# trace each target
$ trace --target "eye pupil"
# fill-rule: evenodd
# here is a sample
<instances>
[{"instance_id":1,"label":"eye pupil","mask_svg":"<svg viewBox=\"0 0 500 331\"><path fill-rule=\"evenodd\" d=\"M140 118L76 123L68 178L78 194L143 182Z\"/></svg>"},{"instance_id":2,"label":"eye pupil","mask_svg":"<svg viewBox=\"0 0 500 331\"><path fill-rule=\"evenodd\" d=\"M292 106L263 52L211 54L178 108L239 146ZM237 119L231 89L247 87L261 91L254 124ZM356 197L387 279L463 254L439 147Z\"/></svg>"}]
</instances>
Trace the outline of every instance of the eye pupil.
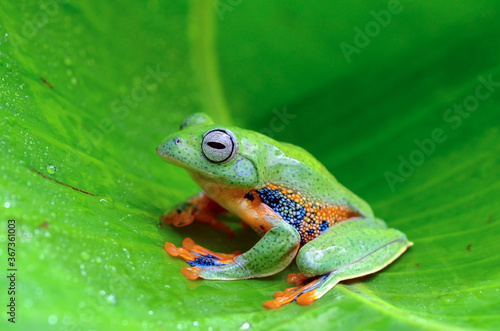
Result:
<instances>
[{"instance_id":1,"label":"eye pupil","mask_svg":"<svg viewBox=\"0 0 500 331\"><path fill-rule=\"evenodd\" d=\"M227 147L224 144L216 142L211 141L207 143L207 145L213 148L218 149L224 149Z\"/></svg>"}]
</instances>

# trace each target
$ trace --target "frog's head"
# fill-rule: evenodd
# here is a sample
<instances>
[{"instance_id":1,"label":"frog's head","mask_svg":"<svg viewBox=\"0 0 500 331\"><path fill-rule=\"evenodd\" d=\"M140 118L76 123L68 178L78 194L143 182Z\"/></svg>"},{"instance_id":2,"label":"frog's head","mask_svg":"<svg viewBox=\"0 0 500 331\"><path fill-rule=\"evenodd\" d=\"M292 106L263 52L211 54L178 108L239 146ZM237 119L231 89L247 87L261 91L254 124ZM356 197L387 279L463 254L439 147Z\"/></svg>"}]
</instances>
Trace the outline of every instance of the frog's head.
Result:
<instances>
[{"instance_id":1,"label":"frog's head","mask_svg":"<svg viewBox=\"0 0 500 331\"><path fill-rule=\"evenodd\" d=\"M194 177L201 177L211 181L243 186L253 186L257 183L258 177L257 170L252 156L256 150L251 146L247 146L247 135L253 132L233 127L225 127L214 125L212 119L204 113L196 113L187 117L182 123L179 131L166 137L156 150L164 161L184 168Z\"/></svg>"}]
</instances>

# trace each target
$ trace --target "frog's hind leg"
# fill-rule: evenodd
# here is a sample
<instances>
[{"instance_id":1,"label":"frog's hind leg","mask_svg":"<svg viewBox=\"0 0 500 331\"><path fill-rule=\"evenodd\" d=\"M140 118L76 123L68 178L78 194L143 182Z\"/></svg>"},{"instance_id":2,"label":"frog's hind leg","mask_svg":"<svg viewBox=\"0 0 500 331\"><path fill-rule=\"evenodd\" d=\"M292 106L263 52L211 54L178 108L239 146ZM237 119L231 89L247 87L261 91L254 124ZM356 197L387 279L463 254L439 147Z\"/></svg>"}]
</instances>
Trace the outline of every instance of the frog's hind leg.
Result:
<instances>
[{"instance_id":1,"label":"frog's hind leg","mask_svg":"<svg viewBox=\"0 0 500 331\"><path fill-rule=\"evenodd\" d=\"M275 309L294 301L300 304L310 304L324 295L340 281L359 277L377 272L391 263L405 251L412 243L408 242L405 235L398 230L385 228L385 224L378 220L377 221L361 219L345 221L345 225L332 228L314 240L303 246L297 257L297 264L302 273L289 275L287 281L298 285L275 293L275 299L264 303L265 307Z\"/></svg>"},{"instance_id":2,"label":"frog's hind leg","mask_svg":"<svg viewBox=\"0 0 500 331\"><path fill-rule=\"evenodd\" d=\"M308 278L301 273L297 274L290 274L286 280L290 283L294 283L298 286L290 287L283 291L279 291L274 294L275 299L265 302L264 307L272 309L276 309L294 301L302 305L308 305L319 299L324 295L341 281L360 277L377 272L391 263L405 251L408 246L394 245L396 242L391 242L385 247L345 266L326 274ZM386 261L382 264L371 264L382 260ZM388 260L386 259L388 252L393 257ZM362 261L367 263L357 263Z\"/></svg>"},{"instance_id":3,"label":"frog's hind leg","mask_svg":"<svg viewBox=\"0 0 500 331\"><path fill-rule=\"evenodd\" d=\"M236 251L231 254L219 253L214 252L196 244L191 238L185 238L182 243L182 247L177 247L173 244L168 242L165 243L165 249L170 255L175 257L179 256L191 266L181 268L181 271L187 278L194 279L198 278L199 272L201 267L212 266L222 266L234 262L234 258L242 252Z\"/></svg>"}]
</instances>

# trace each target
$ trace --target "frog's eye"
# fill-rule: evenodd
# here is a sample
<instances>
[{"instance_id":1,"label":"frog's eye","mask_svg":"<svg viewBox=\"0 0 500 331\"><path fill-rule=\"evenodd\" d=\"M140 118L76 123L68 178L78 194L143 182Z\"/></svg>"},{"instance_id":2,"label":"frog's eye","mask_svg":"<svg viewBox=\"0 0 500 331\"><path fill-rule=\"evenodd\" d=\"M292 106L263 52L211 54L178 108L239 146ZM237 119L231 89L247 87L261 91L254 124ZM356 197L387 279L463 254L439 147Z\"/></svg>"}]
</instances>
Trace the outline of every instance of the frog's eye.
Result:
<instances>
[{"instance_id":1,"label":"frog's eye","mask_svg":"<svg viewBox=\"0 0 500 331\"><path fill-rule=\"evenodd\" d=\"M230 161L237 155L238 149L238 145L237 141L232 132L228 130L220 129L215 129L206 133L203 137L201 147L203 155L212 163L225 163Z\"/></svg>"}]
</instances>

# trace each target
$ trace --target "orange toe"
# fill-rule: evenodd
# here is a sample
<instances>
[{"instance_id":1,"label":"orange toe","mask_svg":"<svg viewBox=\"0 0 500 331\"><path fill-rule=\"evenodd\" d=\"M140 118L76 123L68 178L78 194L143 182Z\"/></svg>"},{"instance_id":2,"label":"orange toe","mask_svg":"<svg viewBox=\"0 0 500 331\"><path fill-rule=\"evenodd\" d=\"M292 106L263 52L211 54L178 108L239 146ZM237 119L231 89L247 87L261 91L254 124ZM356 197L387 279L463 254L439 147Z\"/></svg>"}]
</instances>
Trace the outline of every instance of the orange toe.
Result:
<instances>
[{"instance_id":1,"label":"orange toe","mask_svg":"<svg viewBox=\"0 0 500 331\"><path fill-rule=\"evenodd\" d=\"M292 284L299 285L303 282L309 278L303 275L305 274L299 273L290 273L287 277L287 283Z\"/></svg>"},{"instance_id":2,"label":"orange toe","mask_svg":"<svg viewBox=\"0 0 500 331\"><path fill-rule=\"evenodd\" d=\"M182 273L188 278L192 280L198 279L201 268L199 267L182 267L181 270Z\"/></svg>"},{"instance_id":3,"label":"orange toe","mask_svg":"<svg viewBox=\"0 0 500 331\"><path fill-rule=\"evenodd\" d=\"M312 290L312 291L307 292L300 295L296 300L297 303L301 305L308 305L314 302L317 298L315 291L316 290Z\"/></svg>"},{"instance_id":4,"label":"orange toe","mask_svg":"<svg viewBox=\"0 0 500 331\"><path fill-rule=\"evenodd\" d=\"M192 267L204 267L214 265L222 265L232 263L234 263L234 257L242 253L238 251L233 252L233 254L216 253L196 244L191 238L185 238L182 243L181 247L176 247L173 243L166 242L164 246L167 253L174 257L180 257ZM192 274L189 278L194 277Z\"/></svg>"},{"instance_id":5,"label":"orange toe","mask_svg":"<svg viewBox=\"0 0 500 331\"><path fill-rule=\"evenodd\" d=\"M190 237L183 239L182 246L179 250L183 249L191 253L215 257L220 261L218 262L227 263L232 262L235 256L242 254L240 251L236 251L231 254L220 253L214 252L201 246L196 244Z\"/></svg>"},{"instance_id":6,"label":"orange toe","mask_svg":"<svg viewBox=\"0 0 500 331\"><path fill-rule=\"evenodd\" d=\"M281 297L288 295L293 292L299 288L297 285L296 287L292 287L288 288L283 291L279 291L275 292L273 296L276 298Z\"/></svg>"},{"instance_id":7,"label":"orange toe","mask_svg":"<svg viewBox=\"0 0 500 331\"><path fill-rule=\"evenodd\" d=\"M279 291L274 294L275 299L268 301L264 302L264 307L271 309L277 309L290 303L294 301L301 305L308 305L314 302L317 298L314 290L300 294L299 294L304 287L295 287L283 291Z\"/></svg>"},{"instance_id":8,"label":"orange toe","mask_svg":"<svg viewBox=\"0 0 500 331\"><path fill-rule=\"evenodd\" d=\"M283 291L278 291L276 292L272 295L276 298L281 297L287 294Z\"/></svg>"},{"instance_id":9,"label":"orange toe","mask_svg":"<svg viewBox=\"0 0 500 331\"><path fill-rule=\"evenodd\" d=\"M285 305L294 301L297 301L298 304L304 305L308 305L312 303L319 298L316 293L316 287L320 285L326 277L319 277L309 282L306 282L306 284L288 288L283 291L278 291L274 294L275 300L266 301L263 306L270 309L277 309ZM301 280L299 284L303 284L304 280L309 279L301 273L299 274L290 274L288 277L289 282L295 283Z\"/></svg>"},{"instance_id":10,"label":"orange toe","mask_svg":"<svg viewBox=\"0 0 500 331\"><path fill-rule=\"evenodd\" d=\"M196 255L185 249L181 247L177 249L180 256L182 258L186 261L192 261L196 259L197 257Z\"/></svg>"},{"instance_id":11,"label":"orange toe","mask_svg":"<svg viewBox=\"0 0 500 331\"><path fill-rule=\"evenodd\" d=\"M279 297L278 297L273 300L268 301L264 302L263 306L270 309L277 309L291 302L295 299L295 295L284 295Z\"/></svg>"},{"instance_id":12,"label":"orange toe","mask_svg":"<svg viewBox=\"0 0 500 331\"><path fill-rule=\"evenodd\" d=\"M164 246L167 253L174 257L177 257L179 254L177 247L174 244L167 242L166 241Z\"/></svg>"},{"instance_id":13,"label":"orange toe","mask_svg":"<svg viewBox=\"0 0 500 331\"><path fill-rule=\"evenodd\" d=\"M188 237L184 239L182 243L182 248L183 248L187 250L192 251L193 249L196 245L193 239L192 239Z\"/></svg>"},{"instance_id":14,"label":"orange toe","mask_svg":"<svg viewBox=\"0 0 500 331\"><path fill-rule=\"evenodd\" d=\"M274 300L272 300L264 302L263 306L266 308L271 309L277 309L281 307L282 307L282 305Z\"/></svg>"}]
</instances>

